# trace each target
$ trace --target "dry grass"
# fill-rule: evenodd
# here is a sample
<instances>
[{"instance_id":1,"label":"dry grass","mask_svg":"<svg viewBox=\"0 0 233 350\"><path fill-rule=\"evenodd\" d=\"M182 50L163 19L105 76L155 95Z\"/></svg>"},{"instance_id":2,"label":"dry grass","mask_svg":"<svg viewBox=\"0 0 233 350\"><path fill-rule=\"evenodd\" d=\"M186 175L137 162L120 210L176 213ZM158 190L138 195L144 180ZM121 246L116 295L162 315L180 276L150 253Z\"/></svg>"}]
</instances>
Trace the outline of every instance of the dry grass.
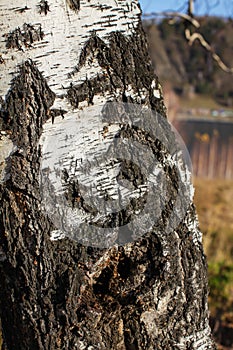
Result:
<instances>
[{"instance_id":1,"label":"dry grass","mask_svg":"<svg viewBox=\"0 0 233 350\"><path fill-rule=\"evenodd\" d=\"M227 322L233 324L233 299L233 180L221 180L195 179L194 184L196 189L194 198L197 209L201 229L203 233L203 241L205 252L207 256L209 268L210 300L210 309L213 316L217 316L222 320Z\"/></svg>"},{"instance_id":2,"label":"dry grass","mask_svg":"<svg viewBox=\"0 0 233 350\"><path fill-rule=\"evenodd\" d=\"M206 254L210 260L219 261L223 260L233 264L233 180L220 180L198 179L194 179L195 190L195 195L194 199L197 209L201 229L203 233L203 241Z\"/></svg>"}]
</instances>

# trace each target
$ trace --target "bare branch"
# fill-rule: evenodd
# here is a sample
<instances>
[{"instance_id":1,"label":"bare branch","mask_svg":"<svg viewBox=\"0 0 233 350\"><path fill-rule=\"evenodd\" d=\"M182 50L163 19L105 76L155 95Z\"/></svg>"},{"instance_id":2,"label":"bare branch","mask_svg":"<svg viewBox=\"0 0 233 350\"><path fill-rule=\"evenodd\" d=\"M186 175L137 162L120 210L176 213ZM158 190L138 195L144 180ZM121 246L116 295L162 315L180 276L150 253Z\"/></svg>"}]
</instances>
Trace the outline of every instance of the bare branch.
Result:
<instances>
[{"instance_id":1,"label":"bare branch","mask_svg":"<svg viewBox=\"0 0 233 350\"><path fill-rule=\"evenodd\" d=\"M193 18L187 14L185 14L177 12L170 12L164 11L166 12L153 12L146 14L144 14L144 18L145 17L157 16L155 17L161 16L166 17L181 18L191 23L195 28L199 28L200 27L200 23L194 18Z\"/></svg>"},{"instance_id":2,"label":"bare branch","mask_svg":"<svg viewBox=\"0 0 233 350\"><path fill-rule=\"evenodd\" d=\"M200 44L208 51L211 53L212 57L217 63L222 70L228 73L233 73L233 68L228 67L222 60L219 55L216 54L216 53L211 46L205 39L202 34L195 32L191 34L190 29L186 28L185 31L185 36L188 41L190 46L192 46L195 40L199 40Z\"/></svg>"},{"instance_id":3,"label":"bare branch","mask_svg":"<svg viewBox=\"0 0 233 350\"><path fill-rule=\"evenodd\" d=\"M188 7L188 15L191 17L195 16L194 15L194 0L189 0Z\"/></svg>"},{"instance_id":4,"label":"bare branch","mask_svg":"<svg viewBox=\"0 0 233 350\"><path fill-rule=\"evenodd\" d=\"M228 73L233 73L233 68L227 66L222 60L220 56L216 54L216 53L211 46L206 40L202 34L197 32L191 33L190 29L188 27L188 22L192 25L197 29L201 26L198 20L194 18L194 4L195 0L188 0L188 5L187 14L184 14L180 12L172 11L157 12L153 12L149 14L144 14L144 17L159 16L168 17L172 17L172 20L169 21L170 24L174 24L175 18L181 18L186 21L185 36L188 41L188 42L191 47L195 40L199 40L200 44L208 51L211 53L213 60L215 60L220 68L224 71ZM217 6L218 2L218 0L217 0L213 6ZM208 1L206 5L209 5Z\"/></svg>"}]
</instances>

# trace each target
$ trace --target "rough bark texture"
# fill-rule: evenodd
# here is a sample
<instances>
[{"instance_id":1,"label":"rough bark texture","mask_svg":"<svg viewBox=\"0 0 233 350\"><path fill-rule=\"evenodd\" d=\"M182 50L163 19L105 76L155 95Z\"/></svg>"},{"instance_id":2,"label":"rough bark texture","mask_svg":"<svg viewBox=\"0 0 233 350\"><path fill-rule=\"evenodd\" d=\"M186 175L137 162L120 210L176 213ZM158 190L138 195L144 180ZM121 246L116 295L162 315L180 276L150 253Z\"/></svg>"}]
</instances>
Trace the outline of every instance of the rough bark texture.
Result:
<instances>
[{"instance_id":1,"label":"rough bark texture","mask_svg":"<svg viewBox=\"0 0 233 350\"><path fill-rule=\"evenodd\" d=\"M25 60L21 65L1 105L1 127L15 146L3 165L5 173L0 189L0 225L1 229L0 242L1 317L5 342L9 350L52 349L148 350L161 349L214 349L208 323L206 263L201 243L195 237L198 231L194 206L190 205L183 220L170 235L157 228L134 243L103 250L84 246L68 238L51 242L50 233L54 228L48 217L40 210L41 198L39 185L40 151L38 143L43 130L43 124L50 118L56 121L56 116L68 112L54 107L54 102L57 96L37 64L31 60ZM139 21L137 26L130 35L115 31L109 36L107 44L95 31L86 41L79 58L70 75L70 79L78 73L90 58L97 60L102 73L84 81L76 82L65 89L62 98L68 100L73 107L78 108L82 102L95 103L95 95L108 95L119 101L140 102L151 106L165 116L163 101L154 91L160 91L157 79L153 75L144 34ZM23 46L14 38L15 34L24 45L35 41L27 34L27 30L31 31L36 41L43 38L43 27L38 34L33 26L25 25L24 33L17 29L5 37L7 49L17 50ZM85 1L68 0L67 5L76 14L82 6L94 6ZM37 11L44 16L53 9L49 1L39 1ZM109 6L96 2L95 6L103 11ZM163 158L163 151L157 142L157 156ZM167 174L176 182L175 174L168 167ZM119 1L120 5L124 3L133 6L135 2ZM129 84L134 93L131 97L128 92ZM146 91L145 99L141 97L141 90ZM113 14L118 14L117 10L110 6ZM165 221L168 210L163 213ZM25 6L21 12L29 11ZM111 24L108 17L106 27Z\"/></svg>"}]
</instances>

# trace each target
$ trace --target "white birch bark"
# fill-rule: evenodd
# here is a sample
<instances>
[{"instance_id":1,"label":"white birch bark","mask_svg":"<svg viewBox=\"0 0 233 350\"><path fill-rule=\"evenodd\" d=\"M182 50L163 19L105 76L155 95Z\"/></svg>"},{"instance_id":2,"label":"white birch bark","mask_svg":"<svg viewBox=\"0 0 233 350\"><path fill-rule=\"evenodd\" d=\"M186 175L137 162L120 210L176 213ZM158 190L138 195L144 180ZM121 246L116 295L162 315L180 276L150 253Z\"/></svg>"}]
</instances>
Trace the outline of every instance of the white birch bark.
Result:
<instances>
[{"instance_id":1,"label":"white birch bark","mask_svg":"<svg viewBox=\"0 0 233 350\"><path fill-rule=\"evenodd\" d=\"M41 8L46 1L31 0L30 2L18 0L6 1L2 0L0 6L1 29L0 46L2 63L0 75L1 82L0 89L0 94L4 98L10 87L10 83L12 79L17 72L17 66L26 60L30 59L34 61L42 73L57 96L64 95L64 89L70 86L70 84L80 83L95 76L102 71L96 62L87 62L87 66L77 73L76 71L80 54L86 42L90 38L94 31L98 37L102 39L107 43L109 34L117 31L129 36L137 26L139 21L140 9L137 1L125 0L118 1L110 0L108 2L95 0L90 2L86 1L80 1L80 10L70 8L69 1L63 0L54 0L48 1L49 10L44 14ZM31 37L26 35L27 31L34 34L31 43ZM34 29L28 28L24 24L30 24Z\"/></svg>"}]
</instances>

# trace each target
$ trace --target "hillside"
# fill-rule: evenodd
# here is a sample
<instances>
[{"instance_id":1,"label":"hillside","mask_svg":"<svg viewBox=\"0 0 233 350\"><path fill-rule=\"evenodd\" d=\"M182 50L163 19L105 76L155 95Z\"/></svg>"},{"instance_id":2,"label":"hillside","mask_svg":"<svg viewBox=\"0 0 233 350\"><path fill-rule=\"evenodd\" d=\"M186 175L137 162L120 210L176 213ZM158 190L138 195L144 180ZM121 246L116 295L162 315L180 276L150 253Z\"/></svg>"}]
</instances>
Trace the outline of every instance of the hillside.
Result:
<instances>
[{"instance_id":1,"label":"hillside","mask_svg":"<svg viewBox=\"0 0 233 350\"><path fill-rule=\"evenodd\" d=\"M198 41L195 41L192 46L189 46L184 36L184 24L180 20L171 25L167 19L165 19L159 22L153 21L144 21L144 27L148 36L149 46L153 63L157 74L162 82L168 81L171 82L176 91L182 94L191 91L201 94L208 94L213 96L216 101L226 106L233 106L233 76L221 70L213 60L210 53L203 48ZM201 24L200 31L211 44L216 53L220 55L226 65L233 66L233 21L215 17L203 17L198 19Z\"/></svg>"}]
</instances>

